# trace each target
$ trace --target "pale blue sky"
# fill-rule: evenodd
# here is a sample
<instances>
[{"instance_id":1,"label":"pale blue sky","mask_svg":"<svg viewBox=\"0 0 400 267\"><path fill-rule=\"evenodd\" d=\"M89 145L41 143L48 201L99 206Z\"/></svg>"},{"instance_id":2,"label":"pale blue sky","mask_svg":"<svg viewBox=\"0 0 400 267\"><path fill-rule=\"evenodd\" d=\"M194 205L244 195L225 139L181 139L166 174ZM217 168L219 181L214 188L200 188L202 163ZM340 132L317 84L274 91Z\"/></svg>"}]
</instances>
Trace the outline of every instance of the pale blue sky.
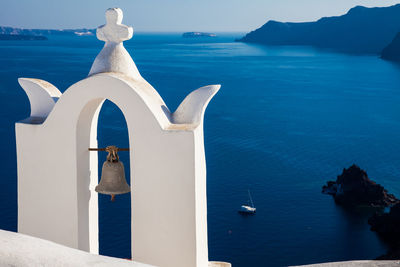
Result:
<instances>
[{"instance_id":1,"label":"pale blue sky","mask_svg":"<svg viewBox=\"0 0 400 267\"><path fill-rule=\"evenodd\" d=\"M104 11L109 7L121 7L124 12L124 24L133 26L136 31L205 31L218 32L225 31L248 31L259 27L269 20L290 21L294 22L315 20L324 16L340 15L346 13L348 9L356 5L373 6L389 6L400 2L400 0L2 0L2 7L0 11L0 25L27 28L94 28L104 23Z\"/></svg>"}]
</instances>

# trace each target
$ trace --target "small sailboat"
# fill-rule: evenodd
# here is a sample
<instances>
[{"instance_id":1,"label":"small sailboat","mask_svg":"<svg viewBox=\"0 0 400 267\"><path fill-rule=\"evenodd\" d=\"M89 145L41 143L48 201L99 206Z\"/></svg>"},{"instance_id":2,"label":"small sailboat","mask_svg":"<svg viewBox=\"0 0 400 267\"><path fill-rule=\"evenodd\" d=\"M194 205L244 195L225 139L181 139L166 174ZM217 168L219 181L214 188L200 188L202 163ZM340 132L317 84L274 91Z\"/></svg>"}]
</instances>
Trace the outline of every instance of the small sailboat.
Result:
<instances>
[{"instance_id":1,"label":"small sailboat","mask_svg":"<svg viewBox=\"0 0 400 267\"><path fill-rule=\"evenodd\" d=\"M256 208L255 207L249 190L248 189L249 200L249 204L247 205L242 205L239 210L238 212L240 213L247 214L254 214L256 212Z\"/></svg>"}]
</instances>

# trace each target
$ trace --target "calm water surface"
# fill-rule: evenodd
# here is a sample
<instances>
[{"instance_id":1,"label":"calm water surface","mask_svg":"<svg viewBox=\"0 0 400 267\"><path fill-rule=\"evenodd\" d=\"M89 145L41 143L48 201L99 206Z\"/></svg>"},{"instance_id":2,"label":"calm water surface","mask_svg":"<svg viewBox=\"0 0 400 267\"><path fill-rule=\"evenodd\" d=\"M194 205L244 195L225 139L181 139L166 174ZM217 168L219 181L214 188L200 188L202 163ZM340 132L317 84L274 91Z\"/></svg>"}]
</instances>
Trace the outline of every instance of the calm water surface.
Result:
<instances>
[{"instance_id":1,"label":"calm water surface","mask_svg":"<svg viewBox=\"0 0 400 267\"><path fill-rule=\"evenodd\" d=\"M321 186L329 179L335 179L342 169L355 163L366 169L370 177L400 198L400 104L400 66L383 61L375 56L352 56L304 47L265 47L232 42L239 34L223 34L214 39L183 39L177 34L138 34L125 44L142 74L159 92L172 112L187 94L198 87L210 84L222 84L222 88L207 109L205 120L205 144L207 160L209 253L210 259L230 261L236 267L280 266L355 259L372 259L385 252L386 247L369 228L367 222L370 210L349 211L336 206L330 196L321 195ZM30 115L28 98L17 83L17 77L32 77L44 79L54 84L62 91L86 76L102 44L93 37L52 37L47 41L0 42L0 132L2 152L0 157L2 170L0 181L0 229L17 231L16 159L14 123ZM100 196L100 250L102 254L126 258L130 258L130 196L124 194L111 204L108 197ZM119 109L107 101L101 111L99 129L99 146L114 144L122 147L129 145L125 121ZM243 217L236 212L239 206L247 201L247 188L251 189L257 212L255 216ZM129 155L121 152L121 157L128 170ZM100 165L106 156L100 153Z\"/></svg>"}]
</instances>

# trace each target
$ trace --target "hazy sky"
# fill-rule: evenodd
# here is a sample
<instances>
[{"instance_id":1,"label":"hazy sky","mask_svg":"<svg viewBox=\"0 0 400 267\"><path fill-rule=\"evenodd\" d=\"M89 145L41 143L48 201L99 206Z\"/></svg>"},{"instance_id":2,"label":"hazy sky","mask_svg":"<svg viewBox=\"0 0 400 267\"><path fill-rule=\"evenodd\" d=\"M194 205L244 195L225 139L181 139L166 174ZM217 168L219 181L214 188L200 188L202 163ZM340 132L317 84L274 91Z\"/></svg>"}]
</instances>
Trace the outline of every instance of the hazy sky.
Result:
<instances>
[{"instance_id":1,"label":"hazy sky","mask_svg":"<svg viewBox=\"0 0 400 267\"><path fill-rule=\"evenodd\" d=\"M269 20L290 21L310 21L325 16L341 15L347 12L349 8L357 5L372 6L389 6L400 2L400 0L1 0L0 19L0 26L8 26L28 28L94 28L104 23L104 11L109 7L121 7L124 12L124 24L133 26L135 31L248 31L259 27Z\"/></svg>"}]
</instances>

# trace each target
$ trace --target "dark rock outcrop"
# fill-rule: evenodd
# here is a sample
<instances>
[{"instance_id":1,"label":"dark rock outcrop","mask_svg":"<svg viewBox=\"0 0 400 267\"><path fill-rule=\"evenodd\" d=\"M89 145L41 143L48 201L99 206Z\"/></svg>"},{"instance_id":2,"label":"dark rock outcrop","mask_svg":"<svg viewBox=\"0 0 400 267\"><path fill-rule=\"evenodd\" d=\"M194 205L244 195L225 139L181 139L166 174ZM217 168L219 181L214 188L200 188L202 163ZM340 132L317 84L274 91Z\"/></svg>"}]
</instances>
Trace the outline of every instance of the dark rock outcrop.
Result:
<instances>
[{"instance_id":1,"label":"dark rock outcrop","mask_svg":"<svg viewBox=\"0 0 400 267\"><path fill-rule=\"evenodd\" d=\"M388 213L376 213L367 221L371 226L371 230L377 232L378 234L390 247L388 253L377 258L379 260L400 260L400 203L392 207Z\"/></svg>"},{"instance_id":2,"label":"dark rock outcrop","mask_svg":"<svg viewBox=\"0 0 400 267\"><path fill-rule=\"evenodd\" d=\"M336 203L346 206L359 206L382 207L387 207L399 203L399 200L393 195L388 193L381 185L377 184L369 179L367 173L355 165L353 165L347 169L344 169L342 174L338 176L336 181L328 181L326 185L322 187L322 192L333 196Z\"/></svg>"},{"instance_id":3,"label":"dark rock outcrop","mask_svg":"<svg viewBox=\"0 0 400 267\"><path fill-rule=\"evenodd\" d=\"M382 58L388 60L400 62L400 33L398 33L394 39L382 52Z\"/></svg>"},{"instance_id":4,"label":"dark rock outcrop","mask_svg":"<svg viewBox=\"0 0 400 267\"><path fill-rule=\"evenodd\" d=\"M381 54L382 50L392 41L394 36L399 32L400 26L400 4L388 7L370 8L359 6L353 8L346 14L342 16L322 18L316 22L294 23L286 23L274 21L270 21L258 29L249 33L245 36L237 41L270 45L306 45L324 48L328 48L343 52L358 53L370 53Z\"/></svg>"},{"instance_id":5,"label":"dark rock outcrop","mask_svg":"<svg viewBox=\"0 0 400 267\"><path fill-rule=\"evenodd\" d=\"M391 248L387 253L376 258L376 260L400 260L400 247L396 248Z\"/></svg>"},{"instance_id":6,"label":"dark rock outcrop","mask_svg":"<svg viewBox=\"0 0 400 267\"><path fill-rule=\"evenodd\" d=\"M390 244L396 246L400 246L400 203L399 203L390 208L390 212L386 213L377 213L370 218L368 222L371 226L371 230L376 232L386 241Z\"/></svg>"}]
</instances>

